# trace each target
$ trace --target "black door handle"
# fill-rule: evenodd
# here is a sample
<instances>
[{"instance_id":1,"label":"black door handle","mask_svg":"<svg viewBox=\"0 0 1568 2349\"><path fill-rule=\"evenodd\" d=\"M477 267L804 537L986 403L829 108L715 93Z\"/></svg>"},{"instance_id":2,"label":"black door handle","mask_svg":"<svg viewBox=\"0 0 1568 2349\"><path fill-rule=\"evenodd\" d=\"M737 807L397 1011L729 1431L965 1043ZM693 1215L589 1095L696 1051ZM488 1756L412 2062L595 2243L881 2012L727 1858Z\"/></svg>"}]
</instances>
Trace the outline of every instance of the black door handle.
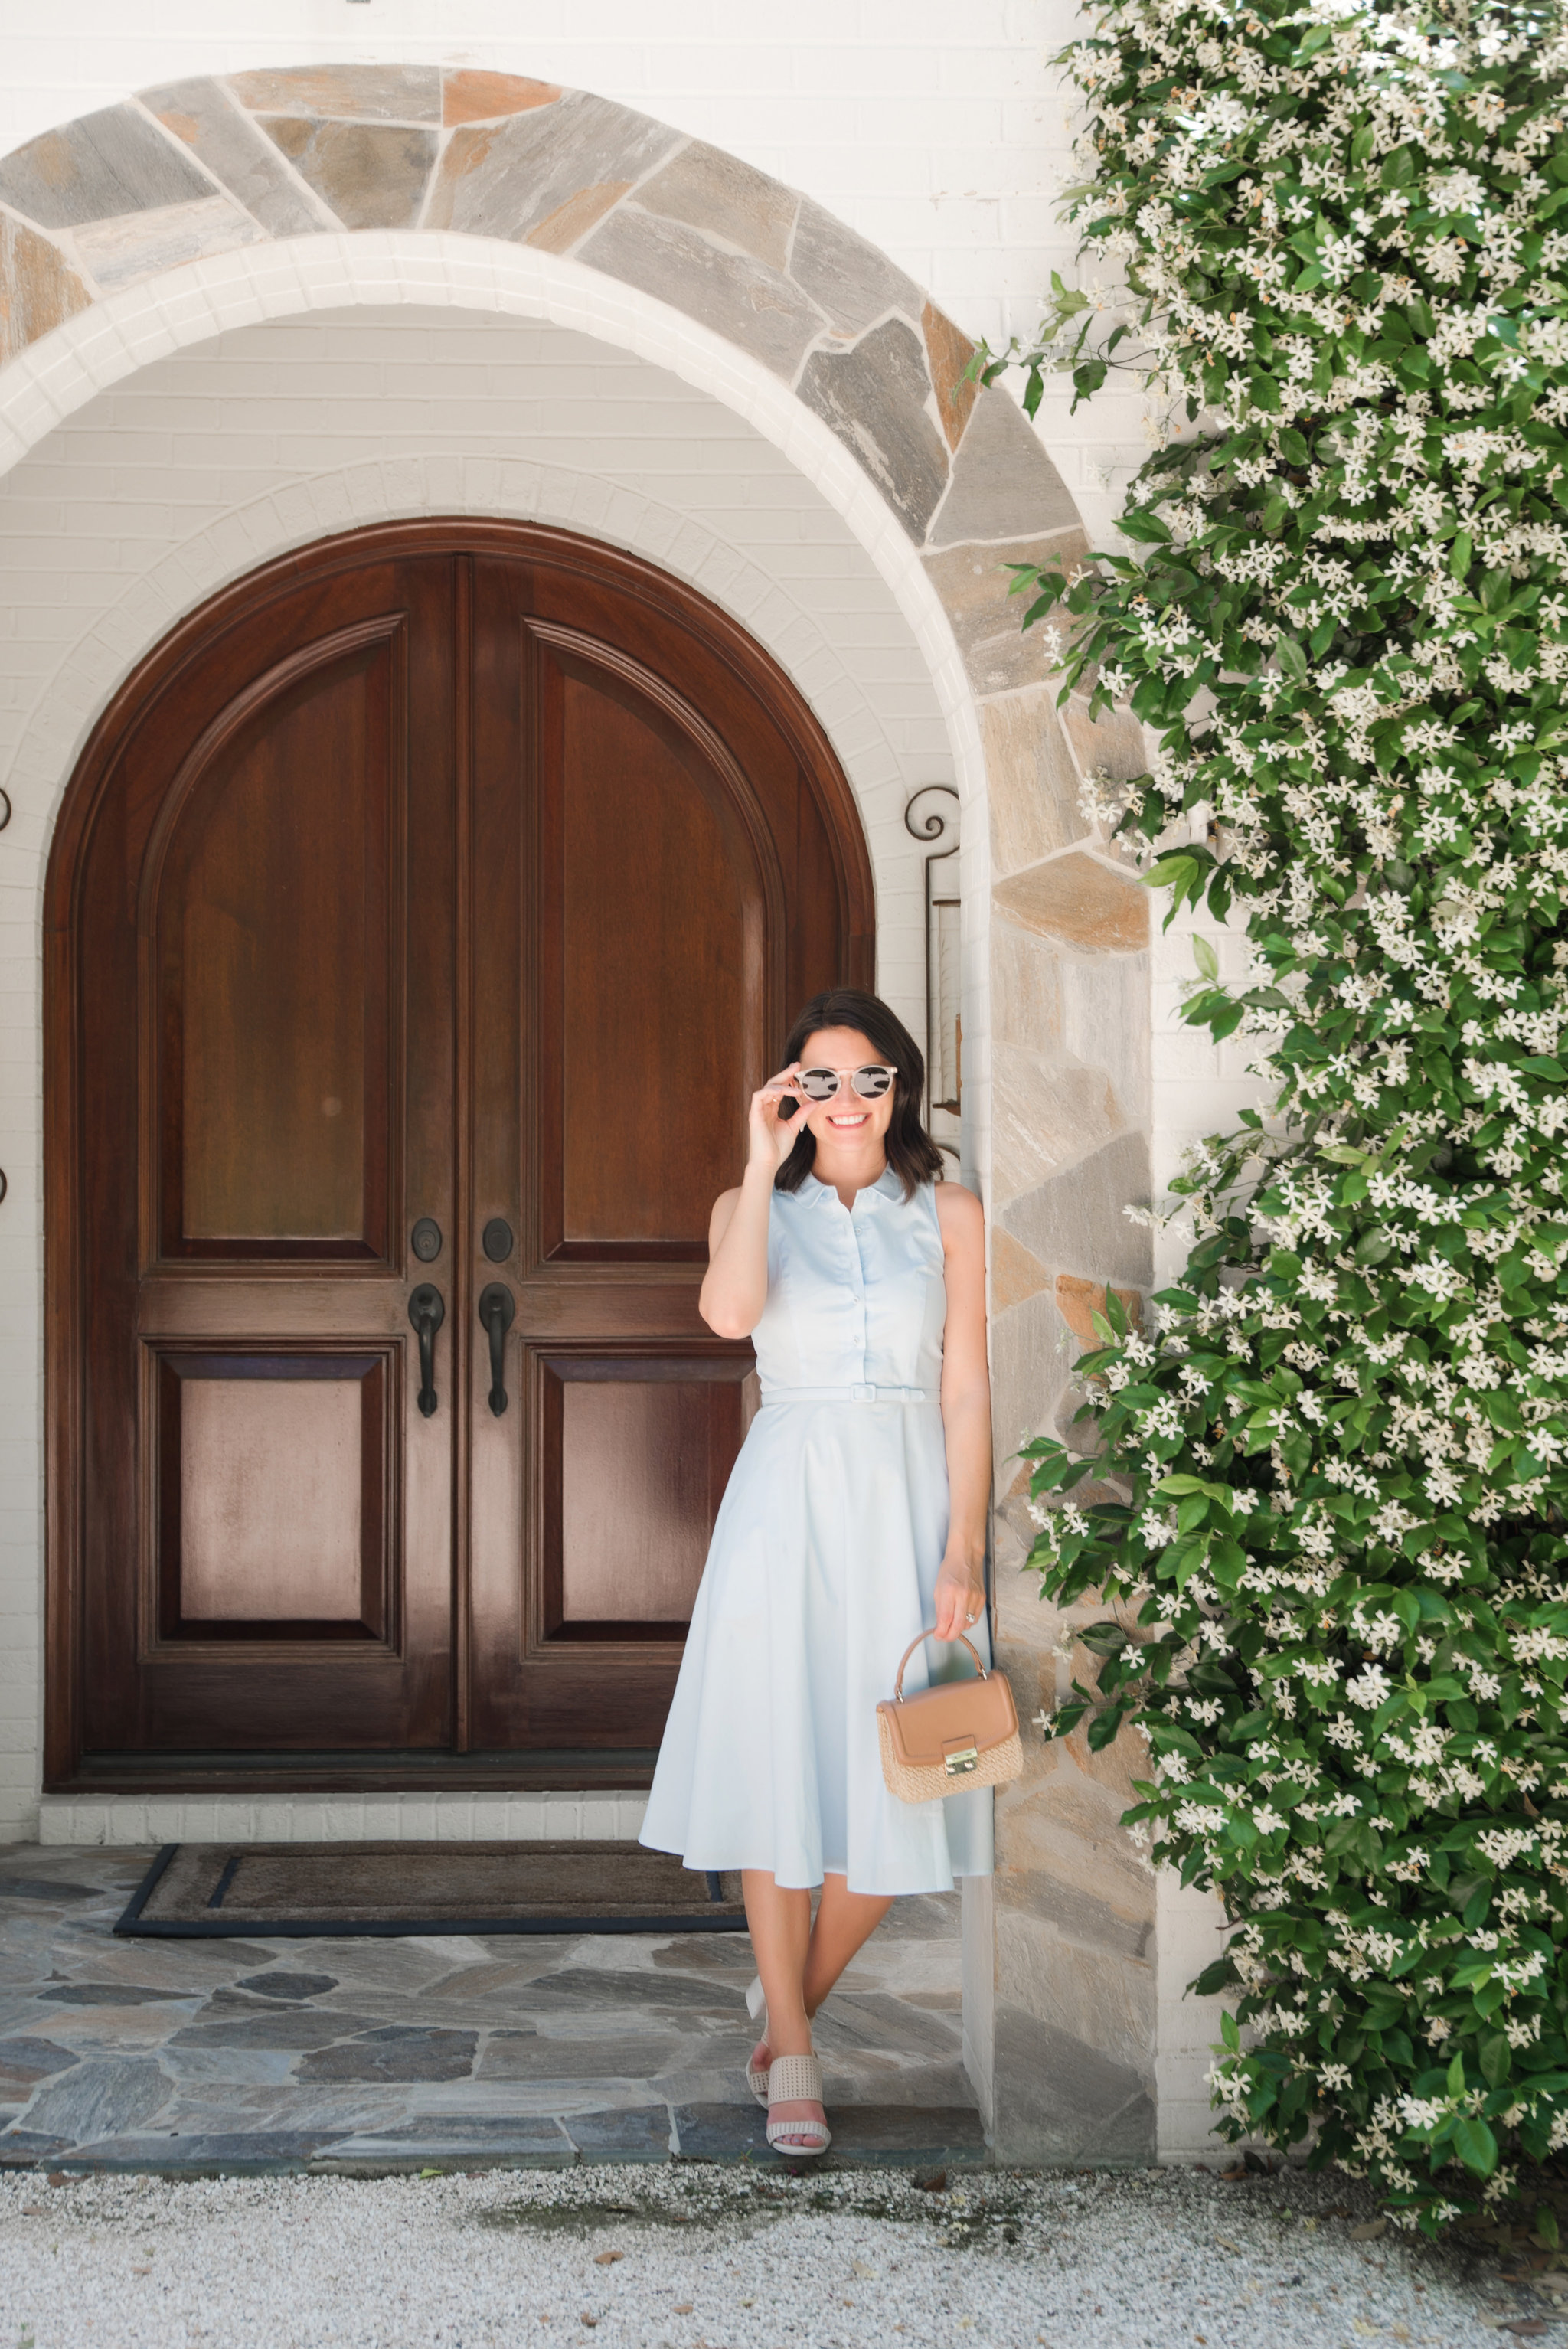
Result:
<instances>
[{"instance_id":1,"label":"black door handle","mask_svg":"<svg viewBox=\"0 0 1568 2349\"><path fill-rule=\"evenodd\" d=\"M418 1335L420 1379L418 1406L422 1415L428 1417L434 1413L438 1403L434 1383L434 1340L445 1317L444 1302L438 1289L431 1283L421 1283L413 1289L408 1301L408 1318Z\"/></svg>"},{"instance_id":2,"label":"black door handle","mask_svg":"<svg viewBox=\"0 0 1568 2349\"><path fill-rule=\"evenodd\" d=\"M490 1368L490 1410L498 1417L506 1413L509 1400L505 1384L505 1339L515 1315L515 1301L510 1288L500 1281L488 1283L479 1299L479 1317L489 1336Z\"/></svg>"}]
</instances>

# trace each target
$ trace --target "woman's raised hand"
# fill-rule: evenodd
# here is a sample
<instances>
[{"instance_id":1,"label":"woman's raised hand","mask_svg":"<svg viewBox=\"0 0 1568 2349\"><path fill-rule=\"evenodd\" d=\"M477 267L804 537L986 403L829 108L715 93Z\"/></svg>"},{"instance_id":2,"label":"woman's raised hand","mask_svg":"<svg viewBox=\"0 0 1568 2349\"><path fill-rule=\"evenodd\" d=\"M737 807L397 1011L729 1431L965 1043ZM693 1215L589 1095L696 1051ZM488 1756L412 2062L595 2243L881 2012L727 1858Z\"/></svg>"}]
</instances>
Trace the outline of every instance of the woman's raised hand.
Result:
<instances>
[{"instance_id":1,"label":"woman's raised hand","mask_svg":"<svg viewBox=\"0 0 1568 2349\"><path fill-rule=\"evenodd\" d=\"M745 1178L740 1187L724 1192L715 1205L709 1230L709 1266L698 1298L699 1313L718 1336L733 1339L749 1336L765 1309L768 1288L768 1236L772 1187L779 1165L789 1152L799 1126L779 1116L779 1105L789 1100L805 1106L796 1063L770 1079L751 1096L748 1113L748 1153Z\"/></svg>"},{"instance_id":2,"label":"woman's raised hand","mask_svg":"<svg viewBox=\"0 0 1568 2349\"><path fill-rule=\"evenodd\" d=\"M766 1165L770 1176L787 1156L800 1128L799 1120L804 1112L805 1099L799 1083L799 1061L773 1077L752 1095L748 1113L749 1156L751 1163ZM785 1119L779 1114L780 1102L791 1101L801 1105L793 1118Z\"/></svg>"}]
</instances>

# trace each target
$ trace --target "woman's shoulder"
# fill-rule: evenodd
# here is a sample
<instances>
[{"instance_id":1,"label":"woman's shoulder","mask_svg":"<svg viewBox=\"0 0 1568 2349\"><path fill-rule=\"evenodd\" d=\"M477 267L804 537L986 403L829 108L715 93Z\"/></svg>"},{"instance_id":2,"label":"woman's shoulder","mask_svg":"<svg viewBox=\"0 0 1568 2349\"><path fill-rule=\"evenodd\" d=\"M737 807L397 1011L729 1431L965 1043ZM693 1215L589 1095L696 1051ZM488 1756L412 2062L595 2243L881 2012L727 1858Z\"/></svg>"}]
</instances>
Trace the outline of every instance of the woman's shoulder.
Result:
<instances>
[{"instance_id":1,"label":"woman's shoulder","mask_svg":"<svg viewBox=\"0 0 1568 2349\"><path fill-rule=\"evenodd\" d=\"M933 1185L934 1204L944 1243L950 1246L984 1241L984 1210L979 1197L958 1182L945 1181Z\"/></svg>"},{"instance_id":2,"label":"woman's shoulder","mask_svg":"<svg viewBox=\"0 0 1568 2349\"><path fill-rule=\"evenodd\" d=\"M737 1185L717 1195L711 1210L709 1228L710 1247L717 1247L733 1217L743 1195L743 1187ZM789 1195L773 1188L769 1194L770 1214Z\"/></svg>"}]
</instances>

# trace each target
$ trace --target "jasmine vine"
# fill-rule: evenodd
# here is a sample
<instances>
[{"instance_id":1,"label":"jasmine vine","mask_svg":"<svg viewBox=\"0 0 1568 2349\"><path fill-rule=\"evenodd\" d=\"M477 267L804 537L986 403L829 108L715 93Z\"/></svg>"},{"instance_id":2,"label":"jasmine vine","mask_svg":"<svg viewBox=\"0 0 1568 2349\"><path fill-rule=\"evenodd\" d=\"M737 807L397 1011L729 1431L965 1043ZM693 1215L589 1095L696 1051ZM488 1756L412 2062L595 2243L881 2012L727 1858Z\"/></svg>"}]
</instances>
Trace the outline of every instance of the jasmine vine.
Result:
<instances>
[{"instance_id":1,"label":"jasmine vine","mask_svg":"<svg viewBox=\"0 0 1568 2349\"><path fill-rule=\"evenodd\" d=\"M1094 31L1063 54L1087 105L1083 177L1069 207L1113 291L1055 288L1040 338L982 360L988 378L1022 364L1031 409L1057 368L1087 398L1118 367L1141 371L1164 426L1119 525L1133 547L1079 569L1017 567L1029 624L1052 626L1065 685L1131 708L1159 739L1152 771L1130 787L1091 786L1093 815L1159 851L1147 878L1185 902L1245 915L1247 983L1227 989L1203 941L1186 1018L1254 1040L1272 1105L1195 1154L1179 1185L1191 1247L1184 1274L1132 1325L1111 1296L1099 1347L1080 1360L1082 1443L1029 1444L1042 1589L1064 1605L1102 1593L1113 1613L1081 1635L1090 1660L1052 1726L1100 1746L1136 1722L1152 1757L1130 1818L1187 1878L1219 1889L1234 1930L1198 1987L1232 1992L1212 2084L1224 2134L1255 2133L1374 2178L1405 2222L1430 2228L1514 2189L1519 2167L1568 2148L1568 42L1555 0L1090 0Z\"/></svg>"}]
</instances>

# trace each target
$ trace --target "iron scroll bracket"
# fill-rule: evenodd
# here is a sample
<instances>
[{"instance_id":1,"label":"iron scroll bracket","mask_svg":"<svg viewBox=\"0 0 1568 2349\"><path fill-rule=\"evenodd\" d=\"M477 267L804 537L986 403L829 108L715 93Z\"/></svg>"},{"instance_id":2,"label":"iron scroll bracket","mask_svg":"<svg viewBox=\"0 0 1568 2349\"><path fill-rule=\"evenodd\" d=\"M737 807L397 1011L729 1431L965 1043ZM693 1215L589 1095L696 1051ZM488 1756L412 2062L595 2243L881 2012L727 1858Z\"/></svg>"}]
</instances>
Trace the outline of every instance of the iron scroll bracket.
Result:
<instances>
[{"instance_id":1,"label":"iron scroll bracket","mask_svg":"<svg viewBox=\"0 0 1568 2349\"><path fill-rule=\"evenodd\" d=\"M931 784L918 788L909 798L903 812L905 829L914 840L936 843L923 859L926 1011L926 1060L929 1107L959 1115L961 1080L954 1082L953 1099L935 1099L936 1073L939 1064L936 1050L939 988L934 916L938 907L958 905L962 901L956 889L938 890L935 868L957 856L959 849L959 793L953 786ZM931 804L937 799L953 801L951 811ZM941 1144L950 1154L956 1155L951 1145Z\"/></svg>"}]
</instances>

